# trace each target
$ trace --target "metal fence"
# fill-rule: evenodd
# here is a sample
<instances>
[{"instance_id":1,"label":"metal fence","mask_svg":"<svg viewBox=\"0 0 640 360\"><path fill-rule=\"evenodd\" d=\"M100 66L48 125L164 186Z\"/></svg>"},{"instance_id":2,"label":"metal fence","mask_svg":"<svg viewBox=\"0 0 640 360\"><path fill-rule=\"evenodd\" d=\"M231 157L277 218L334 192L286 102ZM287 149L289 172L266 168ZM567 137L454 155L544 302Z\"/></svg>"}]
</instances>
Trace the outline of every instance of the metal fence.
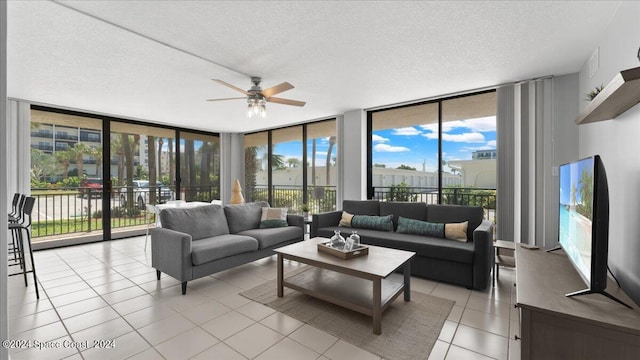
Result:
<instances>
[{"instance_id":1,"label":"metal fence","mask_svg":"<svg viewBox=\"0 0 640 360\"><path fill-rule=\"evenodd\" d=\"M276 207L287 207L292 214L301 214L303 202L303 186L279 185L272 185L271 189L273 196L273 200L271 206ZM310 214L336 210L336 186L307 186L307 194L309 210ZM258 185L254 188L252 201L268 201L269 186Z\"/></svg>"},{"instance_id":2,"label":"metal fence","mask_svg":"<svg viewBox=\"0 0 640 360\"><path fill-rule=\"evenodd\" d=\"M79 187L75 188L55 190L31 188L32 195L36 200L33 211L32 236L36 242L37 238L85 233L103 229L102 189L95 187ZM156 186L143 189L123 186L124 187L113 187L110 200L111 228L116 229L145 225L151 220L147 218L146 204L157 204L176 199L175 188L163 186ZM219 198L219 190L217 186L182 186L180 198L189 201L209 201Z\"/></svg>"},{"instance_id":3,"label":"metal fence","mask_svg":"<svg viewBox=\"0 0 640 360\"><path fill-rule=\"evenodd\" d=\"M480 206L484 209L485 219L496 222L496 189L476 188L448 187L442 189L441 203L453 205ZM413 187L401 185L386 187L374 187L374 198L380 201L397 201L424 202L428 204L438 204L439 188L427 187Z\"/></svg>"}]
</instances>

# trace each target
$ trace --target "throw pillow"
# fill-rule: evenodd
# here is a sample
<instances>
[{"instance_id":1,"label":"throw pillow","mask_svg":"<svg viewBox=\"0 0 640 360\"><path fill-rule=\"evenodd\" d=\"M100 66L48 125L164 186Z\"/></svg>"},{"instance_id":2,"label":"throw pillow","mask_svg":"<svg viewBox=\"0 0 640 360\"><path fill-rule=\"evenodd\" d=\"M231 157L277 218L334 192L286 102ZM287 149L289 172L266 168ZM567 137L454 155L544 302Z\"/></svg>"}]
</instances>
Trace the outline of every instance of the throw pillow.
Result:
<instances>
[{"instance_id":1,"label":"throw pillow","mask_svg":"<svg viewBox=\"0 0 640 360\"><path fill-rule=\"evenodd\" d=\"M411 219L403 217L399 217L397 231L398 233L411 234L421 235L433 237L444 238L445 234L445 224L438 223L434 223L423 221Z\"/></svg>"},{"instance_id":2,"label":"throw pillow","mask_svg":"<svg viewBox=\"0 0 640 360\"><path fill-rule=\"evenodd\" d=\"M287 220L287 216L288 208L276 208L262 207L262 215L260 224L259 228L271 228L288 226Z\"/></svg>"},{"instance_id":3,"label":"throw pillow","mask_svg":"<svg viewBox=\"0 0 640 360\"><path fill-rule=\"evenodd\" d=\"M339 223L339 226L347 227L351 227L353 217L355 216L343 210L341 219Z\"/></svg>"},{"instance_id":4,"label":"throw pillow","mask_svg":"<svg viewBox=\"0 0 640 360\"><path fill-rule=\"evenodd\" d=\"M445 233L445 238L463 242L467 242L467 233L468 221L460 223L451 223L445 224L444 235Z\"/></svg>"},{"instance_id":5,"label":"throw pillow","mask_svg":"<svg viewBox=\"0 0 640 360\"><path fill-rule=\"evenodd\" d=\"M394 231L392 219L393 215L381 216L358 215L354 215L351 222L351 227L355 228L364 229L378 230L392 232Z\"/></svg>"}]
</instances>

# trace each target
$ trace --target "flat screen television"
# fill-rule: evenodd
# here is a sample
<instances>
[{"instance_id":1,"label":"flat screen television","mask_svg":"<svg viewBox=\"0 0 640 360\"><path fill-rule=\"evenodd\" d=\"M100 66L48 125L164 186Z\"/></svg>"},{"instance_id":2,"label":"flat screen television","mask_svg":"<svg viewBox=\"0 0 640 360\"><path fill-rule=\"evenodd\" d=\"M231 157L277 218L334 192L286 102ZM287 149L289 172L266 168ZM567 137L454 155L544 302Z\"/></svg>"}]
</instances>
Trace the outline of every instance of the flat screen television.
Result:
<instances>
[{"instance_id":1,"label":"flat screen television","mask_svg":"<svg viewBox=\"0 0 640 360\"><path fill-rule=\"evenodd\" d=\"M586 294L600 293L628 307L628 306L605 291L607 284L607 273L609 218L609 200L607 179L605 169L600 156L597 155L570 163L561 165L559 171L560 190L559 213L559 242L572 264L589 288L568 294L568 297Z\"/></svg>"}]
</instances>

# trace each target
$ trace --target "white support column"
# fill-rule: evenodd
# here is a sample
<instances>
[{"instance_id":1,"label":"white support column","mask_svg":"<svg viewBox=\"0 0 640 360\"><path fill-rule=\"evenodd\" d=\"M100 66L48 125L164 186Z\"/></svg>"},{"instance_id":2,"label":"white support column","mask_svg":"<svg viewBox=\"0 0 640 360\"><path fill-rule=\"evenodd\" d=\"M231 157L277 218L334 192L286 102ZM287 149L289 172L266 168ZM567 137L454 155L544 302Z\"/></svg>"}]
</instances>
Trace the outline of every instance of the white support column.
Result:
<instances>
[{"instance_id":1,"label":"white support column","mask_svg":"<svg viewBox=\"0 0 640 360\"><path fill-rule=\"evenodd\" d=\"M338 138L340 162L339 161L340 175L338 197L338 205L341 209L342 200L361 200L367 198L367 177L366 156L367 152L366 135L366 112L362 110L355 110L345 113L343 117L338 117Z\"/></svg>"},{"instance_id":2,"label":"white support column","mask_svg":"<svg viewBox=\"0 0 640 360\"><path fill-rule=\"evenodd\" d=\"M240 133L220 133L221 162L220 197L224 204L229 201L233 184L236 179L239 179L243 190L245 189L244 175L245 171L244 166L244 135Z\"/></svg>"}]
</instances>

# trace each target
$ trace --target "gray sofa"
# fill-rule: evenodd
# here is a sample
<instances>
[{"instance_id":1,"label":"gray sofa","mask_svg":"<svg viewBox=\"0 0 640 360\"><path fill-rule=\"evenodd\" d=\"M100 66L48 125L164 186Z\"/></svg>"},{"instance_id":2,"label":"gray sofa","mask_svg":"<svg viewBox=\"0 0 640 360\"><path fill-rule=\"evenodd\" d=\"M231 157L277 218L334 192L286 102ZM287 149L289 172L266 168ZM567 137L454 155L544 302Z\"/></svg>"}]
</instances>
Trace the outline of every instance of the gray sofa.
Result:
<instances>
[{"instance_id":1,"label":"gray sofa","mask_svg":"<svg viewBox=\"0 0 640 360\"><path fill-rule=\"evenodd\" d=\"M489 283L494 260L493 242L493 227L490 221L483 220L483 208L477 207L446 205L428 205L424 203L364 201L344 200L342 209L350 214L382 216L392 215L394 232L365 229L356 229L338 226L343 212L337 211L313 215L310 236L332 237L335 229L341 231L346 238L353 230L357 230L362 243L417 252L411 263L411 274L423 277L476 289L485 289ZM399 217L438 223L456 223L469 221L467 231L467 241L463 242L440 238L396 232Z\"/></svg>"},{"instance_id":2,"label":"gray sofa","mask_svg":"<svg viewBox=\"0 0 640 360\"><path fill-rule=\"evenodd\" d=\"M288 226L259 229L263 207L270 207L265 201L235 205L212 205L190 208L173 208L161 210L160 216L162 227L151 230L152 255L152 266L156 269L158 281L163 272L182 282L182 295L186 293L187 282L202 277L268 256L272 255L275 248L303 240L304 221L301 215L287 215Z\"/></svg>"}]
</instances>

